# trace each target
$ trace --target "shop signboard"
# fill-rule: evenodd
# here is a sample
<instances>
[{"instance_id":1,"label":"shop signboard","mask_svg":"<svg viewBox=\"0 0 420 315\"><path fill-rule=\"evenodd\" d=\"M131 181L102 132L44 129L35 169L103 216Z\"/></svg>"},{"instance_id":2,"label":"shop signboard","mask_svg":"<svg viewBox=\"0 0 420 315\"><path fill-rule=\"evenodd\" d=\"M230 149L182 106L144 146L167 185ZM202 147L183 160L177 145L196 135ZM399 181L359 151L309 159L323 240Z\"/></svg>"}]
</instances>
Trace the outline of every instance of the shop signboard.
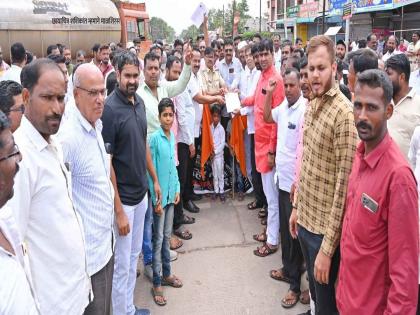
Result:
<instances>
[{"instance_id":1,"label":"shop signboard","mask_svg":"<svg viewBox=\"0 0 420 315\"><path fill-rule=\"evenodd\" d=\"M336 15L342 15L343 11L343 6L349 1L347 0L330 0L329 3L329 15L333 16Z\"/></svg>"},{"instance_id":2,"label":"shop signboard","mask_svg":"<svg viewBox=\"0 0 420 315\"><path fill-rule=\"evenodd\" d=\"M300 5L299 14L297 15L301 18L315 17L318 16L319 12L319 3L321 3L317 1L314 1L306 3Z\"/></svg>"},{"instance_id":3,"label":"shop signboard","mask_svg":"<svg viewBox=\"0 0 420 315\"><path fill-rule=\"evenodd\" d=\"M355 0L353 1L355 8L355 12L353 13L362 13L375 11L380 10L385 10L392 9L393 7L393 0Z\"/></svg>"},{"instance_id":4,"label":"shop signboard","mask_svg":"<svg viewBox=\"0 0 420 315\"><path fill-rule=\"evenodd\" d=\"M293 18L298 16L299 12L299 6L294 6L292 7L288 7L287 10L287 17L289 18Z\"/></svg>"}]
</instances>

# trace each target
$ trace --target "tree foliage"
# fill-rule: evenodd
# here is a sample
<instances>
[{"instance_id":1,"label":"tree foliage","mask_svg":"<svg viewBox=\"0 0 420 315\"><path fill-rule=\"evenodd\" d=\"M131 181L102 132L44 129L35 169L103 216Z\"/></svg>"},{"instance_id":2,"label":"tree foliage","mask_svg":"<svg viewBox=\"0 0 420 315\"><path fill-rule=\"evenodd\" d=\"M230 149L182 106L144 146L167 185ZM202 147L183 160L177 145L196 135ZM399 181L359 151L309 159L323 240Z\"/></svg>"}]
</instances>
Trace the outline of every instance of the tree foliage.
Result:
<instances>
[{"instance_id":1,"label":"tree foliage","mask_svg":"<svg viewBox=\"0 0 420 315\"><path fill-rule=\"evenodd\" d=\"M191 38L195 41L197 37L200 33L203 33L194 25L192 25L185 29L181 32L180 38L184 39Z\"/></svg>"},{"instance_id":2,"label":"tree foliage","mask_svg":"<svg viewBox=\"0 0 420 315\"><path fill-rule=\"evenodd\" d=\"M247 0L242 0L238 2L237 1L229 2L225 10L219 8L217 9L210 9L208 14L209 26L209 30L215 30L219 28L223 28L224 34L232 34L233 16L234 12L239 12L240 16L240 21L238 27L238 33L240 34L245 31L245 25L247 21L250 17L249 12L249 6Z\"/></svg>"},{"instance_id":3,"label":"tree foliage","mask_svg":"<svg viewBox=\"0 0 420 315\"><path fill-rule=\"evenodd\" d=\"M173 42L173 41L175 37L175 32L174 28L167 24L163 19L156 17L152 17L150 20L150 34L153 40L159 39L163 40L164 39L168 41L169 42Z\"/></svg>"}]
</instances>

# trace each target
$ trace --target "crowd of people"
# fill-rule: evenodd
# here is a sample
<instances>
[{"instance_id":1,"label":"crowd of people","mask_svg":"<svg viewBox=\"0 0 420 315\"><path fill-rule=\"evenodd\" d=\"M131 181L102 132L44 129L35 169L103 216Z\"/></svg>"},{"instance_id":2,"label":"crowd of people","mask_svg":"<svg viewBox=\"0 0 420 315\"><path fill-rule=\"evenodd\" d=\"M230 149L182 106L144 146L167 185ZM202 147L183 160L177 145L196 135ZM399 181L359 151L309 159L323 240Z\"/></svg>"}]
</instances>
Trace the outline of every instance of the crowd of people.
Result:
<instances>
[{"instance_id":1,"label":"crowd of people","mask_svg":"<svg viewBox=\"0 0 420 315\"><path fill-rule=\"evenodd\" d=\"M256 256L265 257L281 250L281 268L270 270L269 276L288 285L288 293L280 299L283 308L291 308L300 302L313 305L306 314L416 314L419 285L419 210L417 182L420 178L420 56L420 33L414 32L406 51L391 35L380 46L374 33L356 46L321 35L313 37L306 45L298 38L294 43L275 34L269 39L256 34L249 42L242 38L209 40L208 36L176 41L170 45L158 40L143 55L140 38L123 47L114 43L93 45L91 62L84 51L77 51L75 65L69 46L49 45L46 58L36 58L19 43L11 45L11 66L0 59L0 277L0 314L150 314L149 310L133 305L138 261L141 257L155 303L163 307L167 302L162 286L181 288L184 282L172 272L171 261L177 258L177 249L194 236L185 226L197 220L183 212L198 213L203 187L209 188L212 202L225 202L230 196L243 200L246 193L245 183L250 181L255 199L246 206L250 210L257 210L263 230L252 237L262 245L253 250ZM227 93L238 93L241 106L231 111L226 106ZM301 278L306 270L310 292L301 290Z\"/></svg>"}]
</instances>

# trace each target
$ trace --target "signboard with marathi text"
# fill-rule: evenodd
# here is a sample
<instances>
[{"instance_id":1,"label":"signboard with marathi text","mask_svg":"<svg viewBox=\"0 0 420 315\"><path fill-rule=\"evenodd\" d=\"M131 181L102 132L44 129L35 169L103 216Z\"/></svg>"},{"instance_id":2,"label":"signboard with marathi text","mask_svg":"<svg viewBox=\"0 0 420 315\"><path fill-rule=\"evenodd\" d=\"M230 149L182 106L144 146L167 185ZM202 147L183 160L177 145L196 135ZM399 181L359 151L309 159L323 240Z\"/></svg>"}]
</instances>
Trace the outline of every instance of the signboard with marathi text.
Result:
<instances>
[{"instance_id":1,"label":"signboard with marathi text","mask_svg":"<svg viewBox=\"0 0 420 315\"><path fill-rule=\"evenodd\" d=\"M330 0L329 3L329 15L342 15L343 11L343 7L345 3L346 4L348 0Z\"/></svg>"},{"instance_id":2,"label":"signboard with marathi text","mask_svg":"<svg viewBox=\"0 0 420 315\"><path fill-rule=\"evenodd\" d=\"M298 16L300 7L298 6L294 6L292 7L288 7L287 10L287 17L290 18L296 17Z\"/></svg>"},{"instance_id":3,"label":"signboard with marathi text","mask_svg":"<svg viewBox=\"0 0 420 315\"><path fill-rule=\"evenodd\" d=\"M353 0L353 1L355 8L355 12L353 13L361 13L382 10L392 9L393 7L393 0Z\"/></svg>"},{"instance_id":4,"label":"signboard with marathi text","mask_svg":"<svg viewBox=\"0 0 420 315\"><path fill-rule=\"evenodd\" d=\"M343 7L343 18L344 20L349 19L352 17L352 8L353 6L351 2L344 4Z\"/></svg>"},{"instance_id":5,"label":"signboard with marathi text","mask_svg":"<svg viewBox=\"0 0 420 315\"><path fill-rule=\"evenodd\" d=\"M321 2L316 1L315 2L311 2L305 3L300 5L300 8L298 16L302 18L309 17L314 17L318 16L319 12L319 3Z\"/></svg>"}]
</instances>

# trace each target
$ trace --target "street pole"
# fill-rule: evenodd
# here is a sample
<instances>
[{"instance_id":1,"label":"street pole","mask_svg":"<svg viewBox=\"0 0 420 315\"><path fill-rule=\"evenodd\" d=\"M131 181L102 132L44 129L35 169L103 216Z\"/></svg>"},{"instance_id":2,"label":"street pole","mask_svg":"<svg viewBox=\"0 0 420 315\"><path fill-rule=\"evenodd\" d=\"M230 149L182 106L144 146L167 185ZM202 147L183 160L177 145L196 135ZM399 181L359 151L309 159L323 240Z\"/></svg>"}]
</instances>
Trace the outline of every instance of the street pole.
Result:
<instances>
[{"instance_id":1,"label":"street pole","mask_svg":"<svg viewBox=\"0 0 420 315\"><path fill-rule=\"evenodd\" d=\"M326 0L323 0L323 4L322 19L322 34L326 33L325 32L325 16L326 4Z\"/></svg>"},{"instance_id":2,"label":"street pole","mask_svg":"<svg viewBox=\"0 0 420 315\"><path fill-rule=\"evenodd\" d=\"M259 33L261 33L262 27L262 18L261 7L262 9L261 5L261 1L263 0L260 0L259 3Z\"/></svg>"},{"instance_id":3,"label":"street pole","mask_svg":"<svg viewBox=\"0 0 420 315\"><path fill-rule=\"evenodd\" d=\"M345 42L347 47L349 47L349 40L350 24L350 18L348 18L346 19L345 32Z\"/></svg>"}]
</instances>

